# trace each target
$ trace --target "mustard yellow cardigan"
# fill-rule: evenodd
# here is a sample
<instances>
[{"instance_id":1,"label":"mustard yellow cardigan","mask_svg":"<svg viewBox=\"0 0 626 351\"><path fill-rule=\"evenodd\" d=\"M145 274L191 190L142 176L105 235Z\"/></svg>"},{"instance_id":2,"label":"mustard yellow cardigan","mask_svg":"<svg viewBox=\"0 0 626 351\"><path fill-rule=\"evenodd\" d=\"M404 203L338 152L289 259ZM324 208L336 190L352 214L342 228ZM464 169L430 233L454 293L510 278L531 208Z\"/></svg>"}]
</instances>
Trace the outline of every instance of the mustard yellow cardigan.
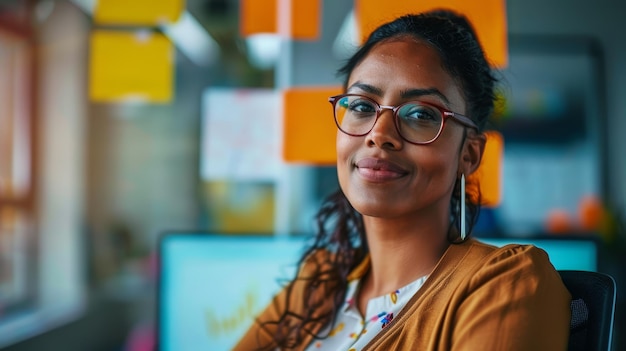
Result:
<instances>
[{"instance_id":1,"label":"mustard yellow cardigan","mask_svg":"<svg viewBox=\"0 0 626 351\"><path fill-rule=\"evenodd\" d=\"M529 245L510 245L498 248L471 239L462 244L451 244L425 283L395 318L389 326L383 329L363 350L399 351L432 350L505 351L524 350L541 351L566 350L569 331L571 297L544 251ZM276 321L285 305L286 296L284 289L258 317L257 321L239 342L233 351L253 351L260 345L271 343L272 325L261 326L264 321ZM290 302L291 308L301 312L303 303L299 298L307 283L296 281ZM369 268L368 258L349 275L349 280L363 276ZM301 345L289 350L304 350L314 338L309 335ZM330 304L332 299L327 296L319 296L320 301L326 300ZM306 263L300 272L301 277L307 275ZM318 325L313 328L316 333L324 326Z\"/></svg>"}]
</instances>

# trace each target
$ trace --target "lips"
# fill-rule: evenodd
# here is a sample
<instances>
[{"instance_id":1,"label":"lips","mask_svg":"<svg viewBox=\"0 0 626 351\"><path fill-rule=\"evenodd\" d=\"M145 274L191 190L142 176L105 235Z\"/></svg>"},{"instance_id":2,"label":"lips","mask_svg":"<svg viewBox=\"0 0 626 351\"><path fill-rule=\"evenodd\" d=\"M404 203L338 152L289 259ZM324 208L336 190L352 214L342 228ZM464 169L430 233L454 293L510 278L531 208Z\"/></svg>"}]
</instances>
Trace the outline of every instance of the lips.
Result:
<instances>
[{"instance_id":1,"label":"lips","mask_svg":"<svg viewBox=\"0 0 626 351\"><path fill-rule=\"evenodd\" d=\"M367 158L359 160L356 164L356 168L361 175L367 179L374 181L385 181L399 178L407 174L409 172L399 165L379 158Z\"/></svg>"}]
</instances>

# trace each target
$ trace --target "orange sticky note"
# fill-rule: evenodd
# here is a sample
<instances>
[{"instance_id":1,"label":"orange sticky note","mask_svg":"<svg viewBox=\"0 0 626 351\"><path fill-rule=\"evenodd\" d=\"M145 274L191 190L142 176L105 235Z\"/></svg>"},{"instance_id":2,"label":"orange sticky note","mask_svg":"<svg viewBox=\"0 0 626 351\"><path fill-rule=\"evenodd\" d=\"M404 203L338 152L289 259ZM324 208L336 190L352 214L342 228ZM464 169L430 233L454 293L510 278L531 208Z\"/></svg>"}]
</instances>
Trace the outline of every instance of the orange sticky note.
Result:
<instances>
[{"instance_id":1,"label":"orange sticky note","mask_svg":"<svg viewBox=\"0 0 626 351\"><path fill-rule=\"evenodd\" d=\"M248 36L253 34L266 33L277 33L277 0L241 0L239 5L240 13L240 34L243 36Z\"/></svg>"},{"instance_id":2,"label":"orange sticky note","mask_svg":"<svg viewBox=\"0 0 626 351\"><path fill-rule=\"evenodd\" d=\"M360 35L363 42L375 28L384 23L406 14L419 13L434 9L447 8L463 14L469 19L473 26L489 61L496 67L501 68L506 67L508 60L508 50L505 0L448 0L426 1L388 0L383 1L377 0L355 0L355 14Z\"/></svg>"},{"instance_id":3,"label":"orange sticky note","mask_svg":"<svg viewBox=\"0 0 626 351\"><path fill-rule=\"evenodd\" d=\"M166 23L175 23L178 19L185 7L184 0L98 0L95 7L93 16L94 22L98 24L119 25L154 26Z\"/></svg>"},{"instance_id":4,"label":"orange sticky note","mask_svg":"<svg viewBox=\"0 0 626 351\"><path fill-rule=\"evenodd\" d=\"M466 188L468 193L472 194L474 202L478 201L478 193L477 189L480 189L480 201L483 206L492 207L498 206L501 201L501 190L502 166L504 151L504 140L501 134L495 131L485 131L487 140L481 163L478 169L471 175L467 179L467 184Z\"/></svg>"},{"instance_id":5,"label":"orange sticky note","mask_svg":"<svg viewBox=\"0 0 626 351\"><path fill-rule=\"evenodd\" d=\"M277 33L281 32L286 36L294 39L305 40L315 40L319 38L320 32L321 10L321 0L241 0L240 5L240 35L245 36L262 33ZM287 19L282 17L287 15Z\"/></svg>"},{"instance_id":6,"label":"orange sticky note","mask_svg":"<svg viewBox=\"0 0 626 351\"><path fill-rule=\"evenodd\" d=\"M336 151L335 142L337 129L334 121L332 107L327 98L341 93L341 87L320 88L296 88L288 90L283 93L284 118L283 145L283 157L285 161L290 162L308 163L322 165L336 165Z\"/></svg>"},{"instance_id":7,"label":"orange sticky note","mask_svg":"<svg viewBox=\"0 0 626 351\"><path fill-rule=\"evenodd\" d=\"M116 102L133 100L162 103L166 103L171 100L173 93L175 51L171 42L164 36L158 33L103 30L96 30L91 33L89 91L91 101L98 102Z\"/></svg>"},{"instance_id":8,"label":"orange sticky note","mask_svg":"<svg viewBox=\"0 0 626 351\"><path fill-rule=\"evenodd\" d=\"M297 39L315 40L319 38L321 17L321 0L291 0L291 28L290 37Z\"/></svg>"}]
</instances>

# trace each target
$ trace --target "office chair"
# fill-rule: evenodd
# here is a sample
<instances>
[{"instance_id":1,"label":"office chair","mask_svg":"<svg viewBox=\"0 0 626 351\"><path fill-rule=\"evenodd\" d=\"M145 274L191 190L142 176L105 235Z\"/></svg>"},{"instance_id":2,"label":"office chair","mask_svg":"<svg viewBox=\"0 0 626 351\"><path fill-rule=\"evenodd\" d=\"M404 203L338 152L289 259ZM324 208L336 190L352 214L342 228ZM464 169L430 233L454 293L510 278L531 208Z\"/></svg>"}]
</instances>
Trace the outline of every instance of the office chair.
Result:
<instances>
[{"instance_id":1,"label":"office chair","mask_svg":"<svg viewBox=\"0 0 626 351\"><path fill-rule=\"evenodd\" d=\"M616 288L614 279L608 275L596 272L560 270L559 273L565 285L572 296L571 308L572 314L570 324L569 351L583 350L588 351L610 351L611 347L616 297Z\"/></svg>"}]
</instances>

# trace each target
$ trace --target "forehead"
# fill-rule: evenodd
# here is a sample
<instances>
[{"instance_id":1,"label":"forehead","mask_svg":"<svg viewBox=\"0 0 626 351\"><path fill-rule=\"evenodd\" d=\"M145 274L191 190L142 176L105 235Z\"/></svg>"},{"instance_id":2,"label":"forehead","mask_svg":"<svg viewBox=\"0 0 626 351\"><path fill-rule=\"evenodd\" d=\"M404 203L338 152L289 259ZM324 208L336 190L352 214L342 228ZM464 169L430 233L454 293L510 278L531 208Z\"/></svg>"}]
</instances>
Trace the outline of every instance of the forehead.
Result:
<instances>
[{"instance_id":1,"label":"forehead","mask_svg":"<svg viewBox=\"0 0 626 351\"><path fill-rule=\"evenodd\" d=\"M374 46L371 50L355 68L349 77L348 88L356 82L374 86L386 94L391 94L410 89L437 89L454 105L464 104L459 86L455 80L443 67L441 58L437 50L422 40L407 37L384 41Z\"/></svg>"}]
</instances>

